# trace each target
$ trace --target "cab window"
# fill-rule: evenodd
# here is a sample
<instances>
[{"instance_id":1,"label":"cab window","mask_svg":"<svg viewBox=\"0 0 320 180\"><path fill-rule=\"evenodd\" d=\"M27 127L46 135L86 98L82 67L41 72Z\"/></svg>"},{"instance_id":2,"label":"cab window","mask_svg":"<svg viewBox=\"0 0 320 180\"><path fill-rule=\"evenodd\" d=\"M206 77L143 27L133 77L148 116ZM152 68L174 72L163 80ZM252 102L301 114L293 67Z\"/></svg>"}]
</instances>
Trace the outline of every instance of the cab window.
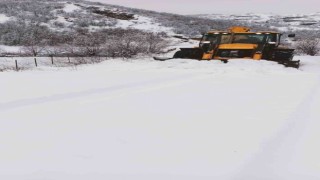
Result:
<instances>
[{"instance_id":1,"label":"cab window","mask_svg":"<svg viewBox=\"0 0 320 180\"><path fill-rule=\"evenodd\" d=\"M219 43L223 44L227 44L231 42L231 38L232 38L231 34L222 34L221 37L221 42Z\"/></svg>"},{"instance_id":2,"label":"cab window","mask_svg":"<svg viewBox=\"0 0 320 180\"><path fill-rule=\"evenodd\" d=\"M214 44L218 42L218 36L213 34L206 34L205 36L204 34L203 41L209 41Z\"/></svg>"}]
</instances>

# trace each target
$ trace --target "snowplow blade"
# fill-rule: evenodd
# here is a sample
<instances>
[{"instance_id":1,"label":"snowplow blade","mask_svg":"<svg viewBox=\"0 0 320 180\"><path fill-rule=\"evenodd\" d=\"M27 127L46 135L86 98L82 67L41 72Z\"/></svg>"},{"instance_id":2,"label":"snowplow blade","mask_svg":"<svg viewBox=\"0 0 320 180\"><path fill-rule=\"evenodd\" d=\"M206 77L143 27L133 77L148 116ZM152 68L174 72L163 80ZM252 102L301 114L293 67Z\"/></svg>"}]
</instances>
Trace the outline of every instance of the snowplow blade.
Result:
<instances>
[{"instance_id":1,"label":"snowplow blade","mask_svg":"<svg viewBox=\"0 0 320 180\"><path fill-rule=\"evenodd\" d=\"M174 55L173 58L177 58L190 59L196 59L201 60L204 52L203 49L199 48L181 48L179 52L178 50Z\"/></svg>"},{"instance_id":2,"label":"snowplow blade","mask_svg":"<svg viewBox=\"0 0 320 180\"><path fill-rule=\"evenodd\" d=\"M180 50L175 53L173 57L153 57L154 60L163 61L164 61L177 58L188 59L196 59L201 60L203 55L203 50L200 48L181 48Z\"/></svg>"},{"instance_id":3,"label":"snowplow blade","mask_svg":"<svg viewBox=\"0 0 320 180\"><path fill-rule=\"evenodd\" d=\"M171 57L153 57L154 60L160 61L164 61L169 60L174 58Z\"/></svg>"},{"instance_id":4,"label":"snowplow blade","mask_svg":"<svg viewBox=\"0 0 320 180\"><path fill-rule=\"evenodd\" d=\"M274 52L272 61L275 61L279 63L280 64L285 65L283 66L288 67L299 68L300 64L300 60L293 60L294 54L294 49L276 49L276 51Z\"/></svg>"},{"instance_id":5,"label":"snowplow blade","mask_svg":"<svg viewBox=\"0 0 320 180\"><path fill-rule=\"evenodd\" d=\"M278 63L281 64L282 64L286 67L290 67L297 68L297 70L300 66L300 60L295 60L297 61L283 61Z\"/></svg>"}]
</instances>

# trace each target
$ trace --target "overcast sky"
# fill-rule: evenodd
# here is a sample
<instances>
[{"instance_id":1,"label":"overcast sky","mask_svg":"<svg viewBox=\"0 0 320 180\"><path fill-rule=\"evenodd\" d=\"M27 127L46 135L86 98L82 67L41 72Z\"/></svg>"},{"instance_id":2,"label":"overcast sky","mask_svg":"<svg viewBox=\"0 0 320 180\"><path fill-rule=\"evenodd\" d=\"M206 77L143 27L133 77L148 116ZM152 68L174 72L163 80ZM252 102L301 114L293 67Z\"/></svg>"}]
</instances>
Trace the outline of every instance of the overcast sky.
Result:
<instances>
[{"instance_id":1,"label":"overcast sky","mask_svg":"<svg viewBox=\"0 0 320 180\"><path fill-rule=\"evenodd\" d=\"M130 7L153 10L163 12L168 12L182 14L192 14L211 13L209 14L218 13L247 13L251 12L258 13L292 14L301 13L311 13L320 12L320 0L89 0L92 1L97 1L112 4L120 5Z\"/></svg>"}]
</instances>

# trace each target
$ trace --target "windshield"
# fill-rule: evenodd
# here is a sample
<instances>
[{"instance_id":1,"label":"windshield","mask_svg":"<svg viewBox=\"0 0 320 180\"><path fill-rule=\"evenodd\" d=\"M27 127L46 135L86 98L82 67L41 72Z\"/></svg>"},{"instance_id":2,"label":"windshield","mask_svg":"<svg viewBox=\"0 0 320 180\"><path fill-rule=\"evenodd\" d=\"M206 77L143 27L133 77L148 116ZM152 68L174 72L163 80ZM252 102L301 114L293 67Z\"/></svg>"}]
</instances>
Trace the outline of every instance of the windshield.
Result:
<instances>
[{"instance_id":1,"label":"windshield","mask_svg":"<svg viewBox=\"0 0 320 180\"><path fill-rule=\"evenodd\" d=\"M208 41L212 44L227 44L234 43L253 44L263 44L270 41L275 42L277 41L276 34L269 33L264 34L248 33L238 33L234 34L224 33L222 34L207 34L203 35L202 41Z\"/></svg>"},{"instance_id":2,"label":"windshield","mask_svg":"<svg viewBox=\"0 0 320 180\"><path fill-rule=\"evenodd\" d=\"M219 42L219 38L221 38L220 40L220 44L225 44L230 43L232 35L231 37L231 34L205 34L203 37L202 41L209 41L213 44L217 44Z\"/></svg>"},{"instance_id":3,"label":"windshield","mask_svg":"<svg viewBox=\"0 0 320 180\"><path fill-rule=\"evenodd\" d=\"M221 42L219 43L223 44L227 44L231 42L232 35L230 34L222 34L221 37Z\"/></svg>"},{"instance_id":4,"label":"windshield","mask_svg":"<svg viewBox=\"0 0 320 180\"><path fill-rule=\"evenodd\" d=\"M254 44L258 44L265 43L267 39L268 35L264 34L235 34L233 37L233 38L232 42L235 43L243 43Z\"/></svg>"}]
</instances>

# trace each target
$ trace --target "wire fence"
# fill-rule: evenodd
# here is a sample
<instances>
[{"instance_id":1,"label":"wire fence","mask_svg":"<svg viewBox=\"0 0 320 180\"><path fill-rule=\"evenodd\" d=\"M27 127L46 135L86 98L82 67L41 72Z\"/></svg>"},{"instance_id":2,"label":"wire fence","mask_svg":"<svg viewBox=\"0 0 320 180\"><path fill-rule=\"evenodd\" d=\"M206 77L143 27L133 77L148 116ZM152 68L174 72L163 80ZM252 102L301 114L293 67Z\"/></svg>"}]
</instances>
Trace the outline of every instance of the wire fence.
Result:
<instances>
[{"instance_id":1,"label":"wire fence","mask_svg":"<svg viewBox=\"0 0 320 180\"><path fill-rule=\"evenodd\" d=\"M36 68L39 67L68 67L75 66L83 64L87 64L98 63L107 59L104 57L0 57L0 71L13 70L18 71Z\"/></svg>"}]
</instances>

